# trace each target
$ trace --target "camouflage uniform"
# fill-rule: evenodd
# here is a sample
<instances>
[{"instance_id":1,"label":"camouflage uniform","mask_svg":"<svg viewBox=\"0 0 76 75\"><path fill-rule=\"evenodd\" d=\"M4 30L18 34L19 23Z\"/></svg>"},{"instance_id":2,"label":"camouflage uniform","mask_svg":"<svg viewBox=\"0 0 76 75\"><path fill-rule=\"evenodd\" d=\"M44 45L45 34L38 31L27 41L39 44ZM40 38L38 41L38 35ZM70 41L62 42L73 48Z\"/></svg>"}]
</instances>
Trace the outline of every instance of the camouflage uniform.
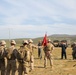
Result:
<instances>
[{"instance_id":1,"label":"camouflage uniform","mask_svg":"<svg viewBox=\"0 0 76 75\"><path fill-rule=\"evenodd\" d=\"M23 46L20 47L18 51L19 53L18 57L19 65L19 70L18 68L19 74L17 75L22 75L24 71L24 75L27 75L29 72L29 67L28 63L30 60L30 54L29 50L27 46L28 42L29 41L25 40L23 42Z\"/></svg>"},{"instance_id":2,"label":"camouflage uniform","mask_svg":"<svg viewBox=\"0 0 76 75\"><path fill-rule=\"evenodd\" d=\"M17 62L16 59L17 59L17 54L18 52L17 49L15 47L16 42L14 40L11 41L11 47L7 49L7 55L6 56L7 57L7 72L6 75L10 75L10 73L11 73L11 75L16 75L16 71L17 71ZM11 73L12 72L12 73Z\"/></svg>"},{"instance_id":3,"label":"camouflage uniform","mask_svg":"<svg viewBox=\"0 0 76 75\"><path fill-rule=\"evenodd\" d=\"M6 53L5 46L6 42L5 41L1 41L0 46L1 44L0 49L0 65L1 75L5 75L6 72L5 71L6 66L5 65L5 59Z\"/></svg>"},{"instance_id":4,"label":"camouflage uniform","mask_svg":"<svg viewBox=\"0 0 76 75\"><path fill-rule=\"evenodd\" d=\"M67 58L66 50L68 46L67 45L65 42L61 42L60 46L62 50L61 53L61 58L62 60L64 56L66 60Z\"/></svg>"},{"instance_id":5,"label":"camouflage uniform","mask_svg":"<svg viewBox=\"0 0 76 75\"><path fill-rule=\"evenodd\" d=\"M52 55L52 51L54 48L54 46L50 43L50 39L49 39L47 44L44 48L44 54L45 52L44 61L44 66L46 69L47 63L47 59L51 60L50 61L50 66L53 67L53 60Z\"/></svg>"},{"instance_id":6,"label":"camouflage uniform","mask_svg":"<svg viewBox=\"0 0 76 75\"><path fill-rule=\"evenodd\" d=\"M28 47L30 50L30 55L31 53L30 58L30 63L29 61L30 65L30 69L33 70L34 68L34 59L33 52L33 48L37 48L33 43L32 45L33 41L30 39L27 41L29 42Z\"/></svg>"},{"instance_id":7,"label":"camouflage uniform","mask_svg":"<svg viewBox=\"0 0 76 75\"><path fill-rule=\"evenodd\" d=\"M41 60L42 58L42 44L41 39L38 44L38 56Z\"/></svg>"},{"instance_id":8,"label":"camouflage uniform","mask_svg":"<svg viewBox=\"0 0 76 75\"><path fill-rule=\"evenodd\" d=\"M76 43L75 41L72 47L72 51L73 49L72 54L73 60L76 59Z\"/></svg>"}]
</instances>

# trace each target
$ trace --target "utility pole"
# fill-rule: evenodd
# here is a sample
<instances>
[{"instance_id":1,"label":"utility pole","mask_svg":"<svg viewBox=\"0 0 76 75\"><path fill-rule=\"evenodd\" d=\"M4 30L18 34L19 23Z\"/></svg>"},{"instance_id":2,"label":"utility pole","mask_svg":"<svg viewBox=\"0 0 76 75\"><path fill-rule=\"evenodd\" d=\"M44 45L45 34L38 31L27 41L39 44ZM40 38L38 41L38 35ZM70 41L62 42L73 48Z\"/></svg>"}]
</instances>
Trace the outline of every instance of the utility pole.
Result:
<instances>
[{"instance_id":1,"label":"utility pole","mask_svg":"<svg viewBox=\"0 0 76 75\"><path fill-rule=\"evenodd\" d=\"M9 47L10 45L10 28L8 28L9 32Z\"/></svg>"}]
</instances>

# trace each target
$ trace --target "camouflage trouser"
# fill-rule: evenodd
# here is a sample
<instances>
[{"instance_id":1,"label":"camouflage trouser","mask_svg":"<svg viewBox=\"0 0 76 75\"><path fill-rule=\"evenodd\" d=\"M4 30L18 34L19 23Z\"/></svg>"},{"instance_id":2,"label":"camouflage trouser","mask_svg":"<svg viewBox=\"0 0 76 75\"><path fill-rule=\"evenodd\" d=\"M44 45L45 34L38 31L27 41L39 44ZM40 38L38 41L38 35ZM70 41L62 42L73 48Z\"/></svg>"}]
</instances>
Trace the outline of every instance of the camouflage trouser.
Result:
<instances>
[{"instance_id":1,"label":"camouflage trouser","mask_svg":"<svg viewBox=\"0 0 76 75\"><path fill-rule=\"evenodd\" d=\"M76 50L73 50L72 55L73 59L76 59Z\"/></svg>"},{"instance_id":2,"label":"camouflage trouser","mask_svg":"<svg viewBox=\"0 0 76 75\"><path fill-rule=\"evenodd\" d=\"M23 62L19 62L18 73L18 75L23 75L24 72L24 75L27 75L29 73L29 69L28 62L24 61Z\"/></svg>"},{"instance_id":3,"label":"camouflage trouser","mask_svg":"<svg viewBox=\"0 0 76 75\"><path fill-rule=\"evenodd\" d=\"M45 53L44 60L44 67L48 66L47 65L47 59L49 59L51 68L53 65L53 61L52 54L50 52L46 52L48 53Z\"/></svg>"},{"instance_id":4,"label":"camouflage trouser","mask_svg":"<svg viewBox=\"0 0 76 75\"><path fill-rule=\"evenodd\" d=\"M41 60L42 56L42 53L41 48L38 48L38 56Z\"/></svg>"},{"instance_id":5,"label":"camouflage trouser","mask_svg":"<svg viewBox=\"0 0 76 75\"><path fill-rule=\"evenodd\" d=\"M1 74L0 75L5 75L5 62L2 62L0 59L0 68Z\"/></svg>"},{"instance_id":6,"label":"camouflage trouser","mask_svg":"<svg viewBox=\"0 0 76 75\"><path fill-rule=\"evenodd\" d=\"M34 56L32 54L31 56L30 67L32 71L34 68Z\"/></svg>"},{"instance_id":7,"label":"camouflage trouser","mask_svg":"<svg viewBox=\"0 0 76 75\"><path fill-rule=\"evenodd\" d=\"M7 63L8 61L7 66L7 71L6 75L10 75L11 72L11 75L18 75L16 74L17 68L17 64L16 60L8 60Z\"/></svg>"}]
</instances>

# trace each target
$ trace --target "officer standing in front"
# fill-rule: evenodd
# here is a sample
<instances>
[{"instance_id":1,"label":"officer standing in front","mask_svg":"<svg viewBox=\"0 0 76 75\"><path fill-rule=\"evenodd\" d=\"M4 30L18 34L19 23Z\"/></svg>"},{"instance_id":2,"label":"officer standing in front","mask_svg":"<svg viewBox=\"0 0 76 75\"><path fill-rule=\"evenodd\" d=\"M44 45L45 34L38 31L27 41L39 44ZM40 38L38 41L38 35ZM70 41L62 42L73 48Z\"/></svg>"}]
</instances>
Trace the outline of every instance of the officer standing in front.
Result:
<instances>
[{"instance_id":1,"label":"officer standing in front","mask_svg":"<svg viewBox=\"0 0 76 75\"><path fill-rule=\"evenodd\" d=\"M44 59L44 66L46 69L47 65L47 59L49 59L51 68L53 68L53 61L52 52L54 49L53 43L52 45L50 38L49 40L48 38L48 41L46 45L45 47L44 45L44 49L43 49L45 54Z\"/></svg>"}]
</instances>

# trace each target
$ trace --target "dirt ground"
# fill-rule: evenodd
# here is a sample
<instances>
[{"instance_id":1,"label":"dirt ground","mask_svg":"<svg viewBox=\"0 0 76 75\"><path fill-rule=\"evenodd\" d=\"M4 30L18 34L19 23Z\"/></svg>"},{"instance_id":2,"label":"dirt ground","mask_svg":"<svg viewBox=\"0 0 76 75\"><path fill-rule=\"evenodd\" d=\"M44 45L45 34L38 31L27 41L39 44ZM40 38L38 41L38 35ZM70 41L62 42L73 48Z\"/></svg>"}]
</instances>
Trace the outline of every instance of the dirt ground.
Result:
<instances>
[{"instance_id":1,"label":"dirt ground","mask_svg":"<svg viewBox=\"0 0 76 75\"><path fill-rule=\"evenodd\" d=\"M66 52L67 50L67 59L60 59L61 57L61 48L55 48L53 52L53 57L54 67L52 70L50 66L49 67L50 64L48 59L48 64L47 68L44 68L44 53L42 50L42 54L43 56L41 60L39 58L38 60L37 50L34 50L35 64L35 69L28 74L31 75L76 75L76 67L75 63L76 65L76 60L73 60L72 57L72 49L71 48L67 48Z\"/></svg>"},{"instance_id":2,"label":"dirt ground","mask_svg":"<svg viewBox=\"0 0 76 75\"><path fill-rule=\"evenodd\" d=\"M60 59L61 57L61 48L58 48L56 47L53 52L53 58L54 66L53 70L50 66L49 59L48 62L47 68L44 68L44 53L42 49L42 57L41 61L38 57L38 50L36 50L38 49L34 50L34 55L35 61L34 65L35 63L34 67L35 67L33 71L29 72L29 74L27 75L76 75L76 60L73 60L72 57L72 49L71 48L67 48L66 51L67 55L67 59ZM16 75L18 75L17 72ZM0 75L1 75L1 74L0 73Z\"/></svg>"}]
</instances>

